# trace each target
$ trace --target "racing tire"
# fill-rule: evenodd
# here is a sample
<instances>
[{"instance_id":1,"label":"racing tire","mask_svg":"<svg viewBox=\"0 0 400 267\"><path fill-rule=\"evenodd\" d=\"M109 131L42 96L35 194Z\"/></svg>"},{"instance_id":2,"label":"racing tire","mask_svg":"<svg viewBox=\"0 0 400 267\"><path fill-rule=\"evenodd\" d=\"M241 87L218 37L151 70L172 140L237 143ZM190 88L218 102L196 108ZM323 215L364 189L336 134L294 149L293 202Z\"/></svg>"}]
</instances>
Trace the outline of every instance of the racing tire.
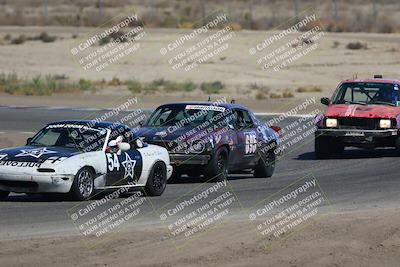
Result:
<instances>
[{"instance_id":1,"label":"racing tire","mask_svg":"<svg viewBox=\"0 0 400 267\"><path fill-rule=\"evenodd\" d=\"M318 159L324 159L329 158L329 157L332 153L330 146L331 145L329 141L330 141L329 138L324 137L320 136L316 136L314 145L315 157Z\"/></svg>"},{"instance_id":2,"label":"racing tire","mask_svg":"<svg viewBox=\"0 0 400 267\"><path fill-rule=\"evenodd\" d=\"M90 167L84 167L79 170L75 176L74 181L71 187L69 194L72 200L83 201L89 199L93 194L95 190L94 189L94 179L95 175Z\"/></svg>"},{"instance_id":3,"label":"racing tire","mask_svg":"<svg viewBox=\"0 0 400 267\"><path fill-rule=\"evenodd\" d=\"M207 165L204 171L204 175L207 181L221 182L225 180L227 176L228 172L228 152L226 148L224 147L220 147L215 153L210 161Z\"/></svg>"},{"instance_id":4,"label":"racing tire","mask_svg":"<svg viewBox=\"0 0 400 267\"><path fill-rule=\"evenodd\" d=\"M168 183L173 184L179 183L181 180L181 173L178 171L174 169L171 176L168 180Z\"/></svg>"},{"instance_id":5,"label":"racing tire","mask_svg":"<svg viewBox=\"0 0 400 267\"><path fill-rule=\"evenodd\" d=\"M272 177L273 174L275 169L276 156L274 150L268 150L266 154L262 153L260 158L255 168L254 169L254 177L259 178L267 178Z\"/></svg>"},{"instance_id":6,"label":"racing tire","mask_svg":"<svg viewBox=\"0 0 400 267\"><path fill-rule=\"evenodd\" d=\"M3 200L7 198L10 192L6 191L0 191L0 200Z\"/></svg>"},{"instance_id":7,"label":"racing tire","mask_svg":"<svg viewBox=\"0 0 400 267\"><path fill-rule=\"evenodd\" d=\"M336 138L332 138L319 136L315 138L314 148L315 152L315 157L318 159L325 159L329 158L334 154L340 155L343 154L344 150L344 145L343 143L340 139Z\"/></svg>"},{"instance_id":8,"label":"racing tire","mask_svg":"<svg viewBox=\"0 0 400 267\"><path fill-rule=\"evenodd\" d=\"M156 162L153 167L151 171L147 180L146 185L144 189L147 196L161 196L164 191L166 187L167 181L167 172L165 164L162 162Z\"/></svg>"}]
</instances>

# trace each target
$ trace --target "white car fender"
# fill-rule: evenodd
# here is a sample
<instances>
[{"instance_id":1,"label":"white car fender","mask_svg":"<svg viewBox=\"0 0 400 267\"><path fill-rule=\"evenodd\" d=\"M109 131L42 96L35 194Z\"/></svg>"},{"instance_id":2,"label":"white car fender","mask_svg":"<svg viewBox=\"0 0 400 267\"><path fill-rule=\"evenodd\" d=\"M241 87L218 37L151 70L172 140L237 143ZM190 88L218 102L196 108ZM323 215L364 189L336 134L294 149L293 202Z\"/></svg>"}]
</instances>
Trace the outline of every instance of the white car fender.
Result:
<instances>
[{"instance_id":1,"label":"white car fender","mask_svg":"<svg viewBox=\"0 0 400 267\"><path fill-rule=\"evenodd\" d=\"M65 174L71 174L75 175L80 169L86 166L92 167L96 173L101 175L106 173L107 169L106 159L104 151L96 151L94 152L89 152L75 155L68 158L59 163L53 167L56 171L56 173ZM47 167L44 164L43 167ZM51 166L46 165L49 167Z\"/></svg>"},{"instance_id":2,"label":"white car fender","mask_svg":"<svg viewBox=\"0 0 400 267\"><path fill-rule=\"evenodd\" d=\"M165 163L167 168L167 172L168 177L169 179L170 173L168 170L168 168L172 168L170 166L170 159L168 151L164 148L160 146L148 144L148 145L142 148L138 149L138 150L142 156L143 164L142 170L142 174L138 182L138 184L146 184L149 175L152 168L157 161L161 161Z\"/></svg>"}]
</instances>

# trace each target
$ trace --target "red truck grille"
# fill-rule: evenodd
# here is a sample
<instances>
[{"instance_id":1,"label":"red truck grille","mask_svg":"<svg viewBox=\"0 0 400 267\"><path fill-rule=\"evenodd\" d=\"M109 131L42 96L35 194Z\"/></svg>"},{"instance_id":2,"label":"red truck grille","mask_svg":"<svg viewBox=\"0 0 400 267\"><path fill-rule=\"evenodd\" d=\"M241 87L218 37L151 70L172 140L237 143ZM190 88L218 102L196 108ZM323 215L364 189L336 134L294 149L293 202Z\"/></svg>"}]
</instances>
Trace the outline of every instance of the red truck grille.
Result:
<instances>
[{"instance_id":1,"label":"red truck grille","mask_svg":"<svg viewBox=\"0 0 400 267\"><path fill-rule=\"evenodd\" d=\"M346 129L360 129L371 130L378 129L379 125L379 119L371 118L338 118L338 124L339 128Z\"/></svg>"}]
</instances>

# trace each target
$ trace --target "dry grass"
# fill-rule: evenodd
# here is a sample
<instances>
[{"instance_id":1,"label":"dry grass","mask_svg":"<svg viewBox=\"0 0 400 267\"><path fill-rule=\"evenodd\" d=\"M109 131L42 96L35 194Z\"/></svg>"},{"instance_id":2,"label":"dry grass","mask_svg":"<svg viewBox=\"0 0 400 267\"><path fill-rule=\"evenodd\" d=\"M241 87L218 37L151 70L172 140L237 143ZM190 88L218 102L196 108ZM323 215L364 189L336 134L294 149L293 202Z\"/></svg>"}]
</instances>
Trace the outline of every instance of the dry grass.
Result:
<instances>
[{"instance_id":1,"label":"dry grass","mask_svg":"<svg viewBox=\"0 0 400 267\"><path fill-rule=\"evenodd\" d=\"M124 12L137 12L143 20L147 27L182 28L186 29L196 27L199 21L218 10L225 9L229 14L231 25L235 30L245 29L260 30L272 29L297 16L300 17L303 10L310 10L318 14L321 22L327 31L336 32L372 32L391 33L400 31L400 23L397 18L400 10L400 3L394 0L370 1L357 0L349 1L342 0L332 1L307 0L257 1L245 1L241 0L223 1L213 0L199 1L157 0L144 2L140 0L128 0L102 1L102 6L98 0L76 1L72 3L66 0L50 0L46 17L43 5L44 1L34 0L17 1L13 0L1 0L0 5L0 25L48 25L71 26L97 26L111 18ZM298 6L298 15L295 11L295 1Z\"/></svg>"}]
</instances>

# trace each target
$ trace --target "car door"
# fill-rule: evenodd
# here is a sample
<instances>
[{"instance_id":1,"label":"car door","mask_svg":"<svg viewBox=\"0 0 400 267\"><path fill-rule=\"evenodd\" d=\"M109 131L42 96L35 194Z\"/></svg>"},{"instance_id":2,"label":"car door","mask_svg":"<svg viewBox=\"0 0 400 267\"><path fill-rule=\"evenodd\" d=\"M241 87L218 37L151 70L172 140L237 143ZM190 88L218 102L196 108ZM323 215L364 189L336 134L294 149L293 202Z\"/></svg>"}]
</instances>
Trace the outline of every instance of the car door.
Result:
<instances>
[{"instance_id":1,"label":"car door","mask_svg":"<svg viewBox=\"0 0 400 267\"><path fill-rule=\"evenodd\" d=\"M237 147L238 148L237 163L240 167L248 167L254 165L257 157L257 142L258 138L257 133L254 122L247 110L241 109L234 109L236 119L235 124L237 138L238 142Z\"/></svg>"},{"instance_id":2,"label":"car door","mask_svg":"<svg viewBox=\"0 0 400 267\"><path fill-rule=\"evenodd\" d=\"M115 151L110 151L105 153L107 165L106 186L120 186L130 184L136 184L139 179L142 172L142 167L143 165L141 153L131 145L131 149L127 151L121 151L119 154ZM128 138L124 137L127 135L123 134L121 135L124 136L123 142L129 142Z\"/></svg>"}]
</instances>

